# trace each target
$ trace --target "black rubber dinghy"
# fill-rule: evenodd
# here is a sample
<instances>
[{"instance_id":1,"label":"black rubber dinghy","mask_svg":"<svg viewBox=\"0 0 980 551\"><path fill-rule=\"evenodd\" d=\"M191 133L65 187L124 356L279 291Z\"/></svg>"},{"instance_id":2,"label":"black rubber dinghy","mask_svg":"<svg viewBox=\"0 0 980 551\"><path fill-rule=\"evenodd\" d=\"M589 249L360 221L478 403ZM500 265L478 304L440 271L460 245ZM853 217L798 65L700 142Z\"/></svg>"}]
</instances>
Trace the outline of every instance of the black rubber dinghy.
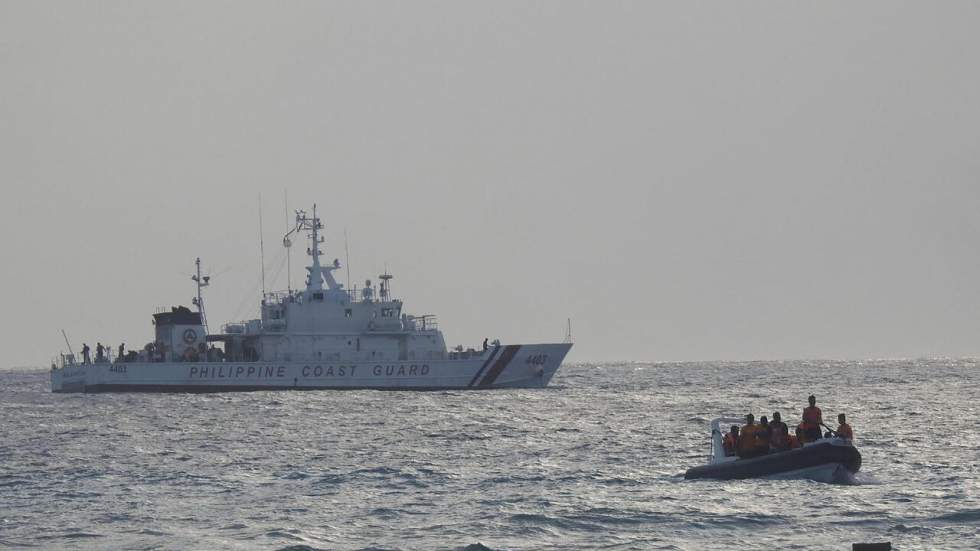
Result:
<instances>
[{"instance_id":1,"label":"black rubber dinghy","mask_svg":"<svg viewBox=\"0 0 980 551\"><path fill-rule=\"evenodd\" d=\"M838 463L852 474L859 471L862 461L859 451L852 446L842 446L824 442L806 446L784 452L774 453L758 457L705 465L691 468L685 474L685 479L711 478L724 480L758 478L834 463Z\"/></svg>"}]
</instances>

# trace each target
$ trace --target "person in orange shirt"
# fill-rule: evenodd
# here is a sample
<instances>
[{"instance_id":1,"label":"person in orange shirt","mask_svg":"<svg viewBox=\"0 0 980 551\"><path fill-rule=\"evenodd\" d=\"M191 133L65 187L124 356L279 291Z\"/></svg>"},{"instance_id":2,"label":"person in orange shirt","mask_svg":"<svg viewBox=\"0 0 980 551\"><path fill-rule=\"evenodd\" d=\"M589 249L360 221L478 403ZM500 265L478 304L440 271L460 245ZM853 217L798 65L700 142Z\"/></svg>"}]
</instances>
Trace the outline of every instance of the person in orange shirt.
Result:
<instances>
[{"instance_id":1,"label":"person in orange shirt","mask_svg":"<svg viewBox=\"0 0 980 551\"><path fill-rule=\"evenodd\" d=\"M771 434L771 427L766 416L762 416L760 419L760 424L758 429L756 432L755 455L765 455L769 453Z\"/></svg>"},{"instance_id":2,"label":"person in orange shirt","mask_svg":"<svg viewBox=\"0 0 980 551\"><path fill-rule=\"evenodd\" d=\"M754 415L750 413L746 415L746 423L741 429L737 445L737 453L739 458L747 458L755 456L756 444L756 432L760 427L754 423Z\"/></svg>"},{"instance_id":3,"label":"person in orange shirt","mask_svg":"<svg viewBox=\"0 0 980 551\"><path fill-rule=\"evenodd\" d=\"M850 425L846 423L845 414L842 413L838 415L838 419L839 425L835 432L836 432L838 437L843 438L850 440L853 440L853 431Z\"/></svg>"},{"instance_id":4,"label":"person in orange shirt","mask_svg":"<svg viewBox=\"0 0 980 551\"><path fill-rule=\"evenodd\" d=\"M739 429L738 425L731 425L730 432L725 434L723 440L723 447L726 456L734 456L737 450L739 434Z\"/></svg>"},{"instance_id":5,"label":"person in orange shirt","mask_svg":"<svg viewBox=\"0 0 980 551\"><path fill-rule=\"evenodd\" d=\"M798 436L801 442L809 442L817 440L821 438L821 432L820 428L823 424L822 415L820 408L816 406L816 399L813 394L808 397L809 406L803 410L802 421L799 426Z\"/></svg>"}]
</instances>

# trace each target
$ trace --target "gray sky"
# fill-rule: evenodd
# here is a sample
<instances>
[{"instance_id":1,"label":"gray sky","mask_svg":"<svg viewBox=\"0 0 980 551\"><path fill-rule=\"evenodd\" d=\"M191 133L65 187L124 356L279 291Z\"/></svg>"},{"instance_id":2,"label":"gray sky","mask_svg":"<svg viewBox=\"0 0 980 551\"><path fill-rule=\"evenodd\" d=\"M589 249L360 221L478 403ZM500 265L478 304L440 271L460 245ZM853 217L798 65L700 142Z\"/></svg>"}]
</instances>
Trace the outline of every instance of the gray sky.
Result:
<instances>
[{"instance_id":1,"label":"gray sky","mask_svg":"<svg viewBox=\"0 0 980 551\"><path fill-rule=\"evenodd\" d=\"M18 2L0 1L0 237L5 265L0 278L6 297L2 323L5 365L42 365L63 348L59 329L80 341L139 346L151 339L150 315L160 306L190 302L192 260L199 254L215 276L207 297L212 324L256 316L259 297L258 203L263 196L269 288L285 288L284 272L273 282L285 220L282 190L288 189L291 209L319 203L327 230L326 256L343 258L343 230L350 233L352 279L359 285L388 266L408 312L437 314L448 342L477 345L485 335L513 342L558 341L570 316L575 340L571 361L980 355L980 72L980 2L506 2L382 3ZM293 285L300 284L303 258L293 260Z\"/></svg>"}]
</instances>

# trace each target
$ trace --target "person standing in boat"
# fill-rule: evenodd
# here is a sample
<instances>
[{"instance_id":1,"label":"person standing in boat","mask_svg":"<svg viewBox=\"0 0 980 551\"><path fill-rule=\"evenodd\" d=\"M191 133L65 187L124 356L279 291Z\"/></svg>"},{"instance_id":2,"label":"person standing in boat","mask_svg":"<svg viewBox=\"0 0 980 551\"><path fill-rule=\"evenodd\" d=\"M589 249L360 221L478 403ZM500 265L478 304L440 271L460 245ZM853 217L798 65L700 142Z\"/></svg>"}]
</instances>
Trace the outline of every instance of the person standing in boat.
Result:
<instances>
[{"instance_id":1,"label":"person standing in boat","mask_svg":"<svg viewBox=\"0 0 980 551\"><path fill-rule=\"evenodd\" d=\"M822 415L820 408L816 406L816 399L813 394L808 397L809 406L803 410L802 421L799 426L798 438L803 442L811 442L821 438L821 432L820 428L823 424Z\"/></svg>"},{"instance_id":2,"label":"person standing in boat","mask_svg":"<svg viewBox=\"0 0 980 551\"><path fill-rule=\"evenodd\" d=\"M838 419L839 425L835 432L836 432L837 436L849 440L853 440L853 431L850 425L846 423L845 413L838 414Z\"/></svg>"}]
</instances>

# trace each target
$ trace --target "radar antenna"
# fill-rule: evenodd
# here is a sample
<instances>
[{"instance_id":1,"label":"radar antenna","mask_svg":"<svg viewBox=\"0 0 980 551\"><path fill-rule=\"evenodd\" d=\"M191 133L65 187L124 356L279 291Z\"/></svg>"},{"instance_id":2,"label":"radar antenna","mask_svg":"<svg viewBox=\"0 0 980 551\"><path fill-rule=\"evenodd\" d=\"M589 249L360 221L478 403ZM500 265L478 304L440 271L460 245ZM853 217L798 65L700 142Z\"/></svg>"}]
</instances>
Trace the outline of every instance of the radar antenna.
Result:
<instances>
[{"instance_id":1,"label":"radar antenna","mask_svg":"<svg viewBox=\"0 0 980 551\"><path fill-rule=\"evenodd\" d=\"M380 289L379 291L381 300L384 301L388 300L390 296L390 280L393 279L393 276L389 274L386 269L385 273L378 276L382 281L380 285Z\"/></svg>"},{"instance_id":2,"label":"radar antenna","mask_svg":"<svg viewBox=\"0 0 980 551\"><path fill-rule=\"evenodd\" d=\"M205 329L205 333L209 334L207 321L204 307L204 303L202 293L202 289L209 285L210 276L201 276L201 261L199 257L195 260L196 268L196 274L190 277L196 283L197 291L197 296L192 299L192 304L196 306L200 315L202 323Z\"/></svg>"},{"instance_id":3,"label":"radar antenna","mask_svg":"<svg viewBox=\"0 0 980 551\"><path fill-rule=\"evenodd\" d=\"M322 291L325 271L328 275L330 270L335 269L340 265L336 262L331 268L324 270L320 263L320 256L322 252L319 248L320 244L324 242L324 238L319 234L323 227L316 213L317 206L314 203L312 217L302 210L297 210L295 225L283 238L283 243L286 248L291 246L290 236L301 231L307 231L312 245L307 249L307 253L312 257L312 264L307 269L309 273L307 287L307 292ZM327 278L332 282L332 278ZM331 289L335 286L331 284Z\"/></svg>"}]
</instances>

